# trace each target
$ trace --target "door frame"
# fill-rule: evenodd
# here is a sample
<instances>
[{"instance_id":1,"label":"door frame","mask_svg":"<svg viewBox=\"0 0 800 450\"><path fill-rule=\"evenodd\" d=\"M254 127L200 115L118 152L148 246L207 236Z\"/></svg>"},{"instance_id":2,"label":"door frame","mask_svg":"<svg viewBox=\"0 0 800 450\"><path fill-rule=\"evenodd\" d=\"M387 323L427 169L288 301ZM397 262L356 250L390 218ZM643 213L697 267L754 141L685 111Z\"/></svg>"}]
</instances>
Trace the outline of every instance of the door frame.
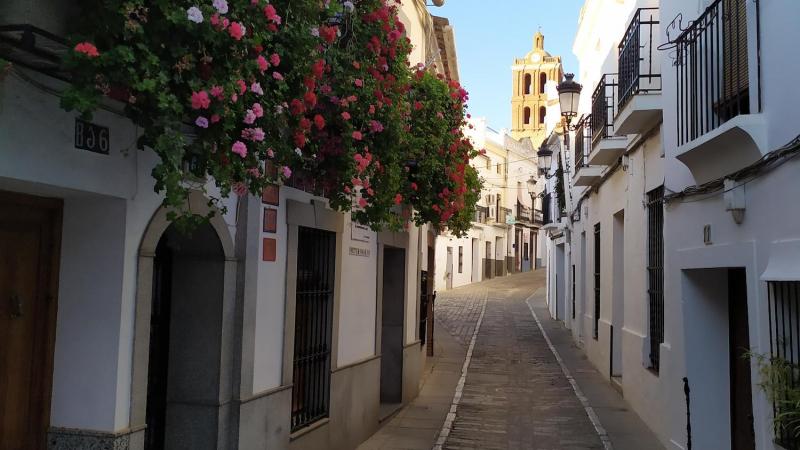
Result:
<instances>
[{"instance_id":1,"label":"door frame","mask_svg":"<svg viewBox=\"0 0 800 450\"><path fill-rule=\"evenodd\" d=\"M163 234L172 223L168 218L169 209L161 206L155 212L144 232L138 254L138 266L136 291L132 373L130 397L131 401L129 427L132 434L141 434L141 438L131 438L130 443L139 442L143 447L146 424L147 379L149 371L150 325L153 291L153 272L157 246ZM192 214L207 216L213 212L208 221L216 232L221 244L225 259L224 265L222 343L221 351L225 353L233 350L235 326L233 311L235 307L237 261L235 256L233 239L221 212L208 206L209 200L199 191L190 191L186 206ZM234 369L232 358L221 358L220 380L233 380ZM226 429L228 424L226 417L219 420L220 431ZM229 431L227 435L220 432L217 439L222 443L231 436ZM226 386L221 386L220 395L228 395L233 391ZM142 447L132 445L130 450L138 450Z\"/></svg>"},{"instance_id":2,"label":"door frame","mask_svg":"<svg viewBox=\"0 0 800 450\"><path fill-rule=\"evenodd\" d=\"M41 398L39 404L41 409L38 413L40 422L44 427L39 438L40 447L46 445L47 433L50 426L50 421L53 379L55 343L57 318L63 211L63 200L7 191L0 191L0 204L10 204L38 209L48 212L49 225L46 232L50 239L48 248L42 248L43 252L50 253L46 268L41 267L37 279L41 280L45 276L46 288L42 290L41 296L38 300L47 302L48 306L45 312L44 322L35 326L44 328L46 337L36 344L34 353L41 352L45 357L38 364L37 371L41 374L39 386L36 391Z\"/></svg>"}]
</instances>

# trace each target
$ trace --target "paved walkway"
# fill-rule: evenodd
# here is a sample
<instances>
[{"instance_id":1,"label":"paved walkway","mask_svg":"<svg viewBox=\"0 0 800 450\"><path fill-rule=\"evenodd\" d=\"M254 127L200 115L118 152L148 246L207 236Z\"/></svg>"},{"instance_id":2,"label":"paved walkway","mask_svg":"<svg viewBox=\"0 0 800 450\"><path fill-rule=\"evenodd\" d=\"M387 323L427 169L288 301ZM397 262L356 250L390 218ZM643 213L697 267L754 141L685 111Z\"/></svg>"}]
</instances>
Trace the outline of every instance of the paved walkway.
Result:
<instances>
[{"instance_id":1,"label":"paved walkway","mask_svg":"<svg viewBox=\"0 0 800 450\"><path fill-rule=\"evenodd\" d=\"M364 450L381 449L602 449L605 428L607 449L662 449L652 434L604 379L591 366L560 323L549 319L542 298L544 280L542 271L495 279L440 294L436 305L436 356L429 365L420 396L395 416L377 433L359 448ZM542 334L526 302L529 298L546 332L570 371L581 374L575 379L600 423L593 423ZM455 413L449 416L456 391ZM472 353L467 365L463 364L470 348ZM466 376L462 378L462 366L467 366ZM475 330L483 312L479 330Z\"/></svg>"}]
</instances>

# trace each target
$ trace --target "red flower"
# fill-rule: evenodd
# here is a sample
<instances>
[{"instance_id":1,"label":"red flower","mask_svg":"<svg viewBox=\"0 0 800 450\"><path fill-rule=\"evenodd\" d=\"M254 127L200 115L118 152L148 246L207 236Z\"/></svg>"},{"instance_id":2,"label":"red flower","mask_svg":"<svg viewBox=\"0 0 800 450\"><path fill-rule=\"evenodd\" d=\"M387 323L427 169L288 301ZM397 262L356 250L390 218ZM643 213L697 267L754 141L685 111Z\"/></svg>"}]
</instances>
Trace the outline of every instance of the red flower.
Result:
<instances>
[{"instance_id":1,"label":"red flower","mask_svg":"<svg viewBox=\"0 0 800 450\"><path fill-rule=\"evenodd\" d=\"M361 132L359 131L354 131L352 134L352 138L355 140L359 141L363 139L363 136Z\"/></svg>"},{"instance_id":2,"label":"red flower","mask_svg":"<svg viewBox=\"0 0 800 450\"><path fill-rule=\"evenodd\" d=\"M324 60L320 59L315 62L312 66L312 71L315 77L319 78L323 75L325 68L325 64L326 64Z\"/></svg>"},{"instance_id":3,"label":"red flower","mask_svg":"<svg viewBox=\"0 0 800 450\"><path fill-rule=\"evenodd\" d=\"M403 198L403 197L400 193L396 194L394 201L396 205L398 205L402 202Z\"/></svg>"},{"instance_id":4,"label":"red flower","mask_svg":"<svg viewBox=\"0 0 800 450\"><path fill-rule=\"evenodd\" d=\"M336 40L338 32L338 28L334 26L333 27L327 26L320 26L319 29L319 33L320 35L326 43L331 44Z\"/></svg>"},{"instance_id":5,"label":"red flower","mask_svg":"<svg viewBox=\"0 0 800 450\"><path fill-rule=\"evenodd\" d=\"M305 135L301 132L297 132L294 136L294 142L297 147L302 148L306 145L306 139Z\"/></svg>"},{"instance_id":6,"label":"red flower","mask_svg":"<svg viewBox=\"0 0 800 450\"><path fill-rule=\"evenodd\" d=\"M92 44L88 42L78 43L74 48L74 51L81 53L91 58L99 57L99 53L96 47Z\"/></svg>"},{"instance_id":7,"label":"red flower","mask_svg":"<svg viewBox=\"0 0 800 450\"><path fill-rule=\"evenodd\" d=\"M314 118L314 122L317 128L320 130L324 129L324 128L326 124L325 120L320 114L316 114Z\"/></svg>"},{"instance_id":8,"label":"red flower","mask_svg":"<svg viewBox=\"0 0 800 450\"><path fill-rule=\"evenodd\" d=\"M290 104L290 112L294 115L298 115L302 114L305 110L305 107L301 101L297 99L293 99Z\"/></svg>"},{"instance_id":9,"label":"red flower","mask_svg":"<svg viewBox=\"0 0 800 450\"><path fill-rule=\"evenodd\" d=\"M317 97L315 93L313 92L306 92L304 95L304 101L308 108L313 108L316 106L317 102Z\"/></svg>"},{"instance_id":10,"label":"red flower","mask_svg":"<svg viewBox=\"0 0 800 450\"><path fill-rule=\"evenodd\" d=\"M305 130L309 130L311 127L311 122L307 117L306 119L305 117L301 119L299 124L301 128L302 128Z\"/></svg>"}]
</instances>

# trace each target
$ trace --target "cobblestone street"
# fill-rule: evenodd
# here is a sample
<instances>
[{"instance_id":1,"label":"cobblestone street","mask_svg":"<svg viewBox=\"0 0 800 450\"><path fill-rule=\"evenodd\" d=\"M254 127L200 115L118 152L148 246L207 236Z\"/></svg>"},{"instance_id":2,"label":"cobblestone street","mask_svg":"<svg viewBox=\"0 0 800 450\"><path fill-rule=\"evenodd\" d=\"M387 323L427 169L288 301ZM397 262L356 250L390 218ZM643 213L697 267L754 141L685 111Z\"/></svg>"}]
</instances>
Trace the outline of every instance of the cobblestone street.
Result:
<instances>
[{"instance_id":1,"label":"cobblestone street","mask_svg":"<svg viewBox=\"0 0 800 450\"><path fill-rule=\"evenodd\" d=\"M436 326L437 352L419 398L399 413L361 449L603 449L661 449L660 444L634 413L630 412L624 401L581 355L580 350L570 342L567 331L547 316L546 310L537 308L537 315L561 356L567 366L573 365L581 389L586 389L585 405L580 399L550 348L532 313L538 293L543 295L544 271L500 278L438 294L436 306ZM461 370L454 370L469 357L462 388L458 384ZM447 358L446 371L437 370L439 358ZM444 424L434 431L430 422ZM587 411L587 406L596 420L594 424ZM474 347L469 352L474 335Z\"/></svg>"}]
</instances>

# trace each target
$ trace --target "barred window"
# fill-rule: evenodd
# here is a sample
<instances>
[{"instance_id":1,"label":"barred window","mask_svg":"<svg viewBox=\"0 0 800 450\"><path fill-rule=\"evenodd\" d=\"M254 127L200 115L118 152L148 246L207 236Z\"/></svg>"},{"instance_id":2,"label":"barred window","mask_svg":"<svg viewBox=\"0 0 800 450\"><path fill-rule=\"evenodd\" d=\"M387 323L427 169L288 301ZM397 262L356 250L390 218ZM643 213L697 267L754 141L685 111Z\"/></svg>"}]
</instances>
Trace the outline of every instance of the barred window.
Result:
<instances>
[{"instance_id":1,"label":"barred window","mask_svg":"<svg viewBox=\"0 0 800 450\"><path fill-rule=\"evenodd\" d=\"M789 420L793 419L784 414L788 412L784 406L788 403L794 403L791 393L800 388L800 281L768 281L769 300L768 309L772 371L787 383L783 392L776 392L777 396L774 400L773 410L776 417L783 414ZM800 450L800 438L793 433L793 425L781 426L776 423L775 436L776 443L788 450Z\"/></svg>"},{"instance_id":2,"label":"barred window","mask_svg":"<svg viewBox=\"0 0 800 450\"><path fill-rule=\"evenodd\" d=\"M594 225L594 316L593 337L596 341L599 336L599 323L601 303L601 233L600 222Z\"/></svg>"},{"instance_id":3,"label":"barred window","mask_svg":"<svg viewBox=\"0 0 800 450\"><path fill-rule=\"evenodd\" d=\"M664 218L663 207L664 188L661 186L648 193L647 205L648 217L648 288L649 306L650 368L657 372L660 367L660 346L664 340L664 295L663 291L664 281L664 270L663 266L664 254L663 227Z\"/></svg>"},{"instance_id":4,"label":"barred window","mask_svg":"<svg viewBox=\"0 0 800 450\"><path fill-rule=\"evenodd\" d=\"M463 271L463 246L459 246L458 253L458 273L462 273Z\"/></svg>"}]
</instances>

